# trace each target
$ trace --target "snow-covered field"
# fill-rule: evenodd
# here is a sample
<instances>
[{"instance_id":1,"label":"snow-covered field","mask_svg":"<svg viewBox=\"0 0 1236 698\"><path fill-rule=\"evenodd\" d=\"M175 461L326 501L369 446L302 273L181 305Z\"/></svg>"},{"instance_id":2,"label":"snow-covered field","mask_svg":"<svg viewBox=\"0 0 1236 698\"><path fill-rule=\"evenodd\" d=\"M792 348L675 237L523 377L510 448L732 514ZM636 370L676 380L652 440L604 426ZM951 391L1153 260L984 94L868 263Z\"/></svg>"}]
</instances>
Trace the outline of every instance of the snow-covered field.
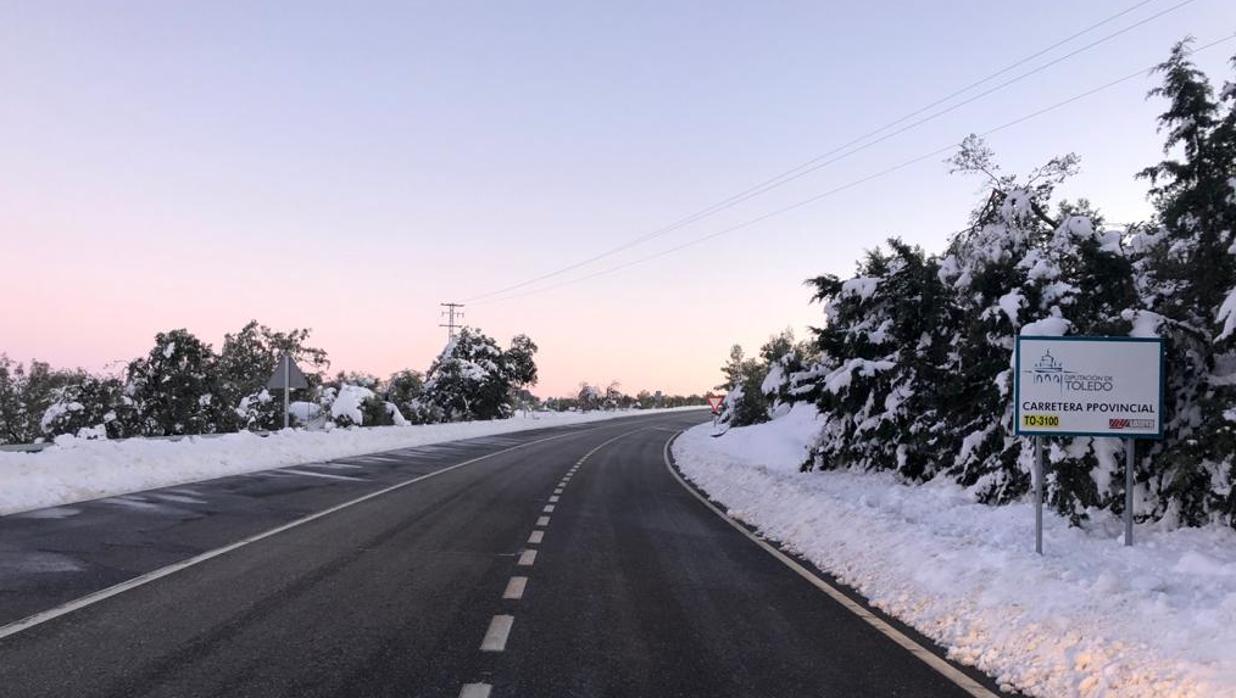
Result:
<instances>
[{"instance_id":1,"label":"snow-covered field","mask_svg":"<svg viewBox=\"0 0 1236 698\"><path fill-rule=\"evenodd\" d=\"M0 515L272 468L468 438L680 410L693 408L654 410L540 413L503 420L424 425L339 429L328 431L280 431L265 437L246 432L207 438L190 437L177 441L137 439L114 441L58 437L54 446L38 453L0 452Z\"/></svg>"},{"instance_id":2,"label":"snow-covered field","mask_svg":"<svg viewBox=\"0 0 1236 698\"><path fill-rule=\"evenodd\" d=\"M674 455L683 473L736 516L861 592L877 607L906 622L947 648L951 657L993 675L1007 687L1042 696L1236 696L1236 532L1225 528L1166 530L1142 525L1134 532L1135 548L1123 547L1120 522L1105 515L1080 529L1046 512L1044 556L1033 554L1033 510L1029 503L998 507L977 504L963 488L946 482L910 487L885 474L841 472L797 472L817 423L813 406L799 404L789 415L768 424L732 429L721 438L711 438L711 424L690 429L675 442Z\"/></svg>"}]
</instances>

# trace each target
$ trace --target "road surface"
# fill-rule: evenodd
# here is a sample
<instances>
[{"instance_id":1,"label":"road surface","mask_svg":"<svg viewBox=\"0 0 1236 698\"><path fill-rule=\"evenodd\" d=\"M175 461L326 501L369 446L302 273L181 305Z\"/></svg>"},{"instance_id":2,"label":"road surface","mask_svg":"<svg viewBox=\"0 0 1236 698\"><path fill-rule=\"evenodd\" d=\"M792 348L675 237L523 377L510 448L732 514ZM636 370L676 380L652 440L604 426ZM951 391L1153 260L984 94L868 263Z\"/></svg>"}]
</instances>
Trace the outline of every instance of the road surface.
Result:
<instances>
[{"instance_id":1,"label":"road surface","mask_svg":"<svg viewBox=\"0 0 1236 698\"><path fill-rule=\"evenodd\" d=\"M8 696L960 696L973 694L816 587L714 512L670 473L664 447L677 431L706 419L701 413L676 413L484 438L265 472L0 518L0 693ZM990 681L971 672L966 675L994 691Z\"/></svg>"}]
</instances>

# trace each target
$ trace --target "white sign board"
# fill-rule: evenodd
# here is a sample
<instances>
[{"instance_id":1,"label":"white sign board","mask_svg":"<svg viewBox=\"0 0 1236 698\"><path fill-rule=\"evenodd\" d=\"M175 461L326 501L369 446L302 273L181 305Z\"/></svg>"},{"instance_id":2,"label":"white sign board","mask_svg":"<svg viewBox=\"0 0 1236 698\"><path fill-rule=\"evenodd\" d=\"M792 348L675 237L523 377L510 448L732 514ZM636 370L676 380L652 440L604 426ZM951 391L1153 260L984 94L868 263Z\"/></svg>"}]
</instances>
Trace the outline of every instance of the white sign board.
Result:
<instances>
[{"instance_id":1,"label":"white sign board","mask_svg":"<svg viewBox=\"0 0 1236 698\"><path fill-rule=\"evenodd\" d=\"M1163 345L1160 339L1116 337L1041 337L1019 336L1015 343L1015 432L1022 435L1103 436L1127 438L1161 438L1163 426Z\"/></svg>"}]
</instances>

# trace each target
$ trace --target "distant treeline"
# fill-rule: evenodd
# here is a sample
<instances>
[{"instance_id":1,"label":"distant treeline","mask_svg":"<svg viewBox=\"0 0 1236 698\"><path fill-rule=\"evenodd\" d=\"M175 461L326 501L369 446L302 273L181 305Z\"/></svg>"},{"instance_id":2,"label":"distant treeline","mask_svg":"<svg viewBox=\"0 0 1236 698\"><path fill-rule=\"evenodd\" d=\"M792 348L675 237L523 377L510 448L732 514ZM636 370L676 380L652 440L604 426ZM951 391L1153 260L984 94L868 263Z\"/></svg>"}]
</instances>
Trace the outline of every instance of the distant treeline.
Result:
<instances>
[{"instance_id":1,"label":"distant treeline","mask_svg":"<svg viewBox=\"0 0 1236 698\"><path fill-rule=\"evenodd\" d=\"M294 424L329 428L505 418L532 400L526 389L537 382L536 345L524 335L515 336L507 350L474 328L463 328L424 373L407 368L384 379L361 373L328 374L330 362L326 351L309 345L310 330L277 331L253 321L234 334L227 334L219 352L183 328L158 334L151 350L113 375L96 375L80 370L57 370L38 360L23 366L0 354L0 443L27 443L67 434L98 438L216 433L280 428L283 420L282 392L264 388L281 355L290 355L305 372L309 388L292 390Z\"/></svg>"}]
</instances>

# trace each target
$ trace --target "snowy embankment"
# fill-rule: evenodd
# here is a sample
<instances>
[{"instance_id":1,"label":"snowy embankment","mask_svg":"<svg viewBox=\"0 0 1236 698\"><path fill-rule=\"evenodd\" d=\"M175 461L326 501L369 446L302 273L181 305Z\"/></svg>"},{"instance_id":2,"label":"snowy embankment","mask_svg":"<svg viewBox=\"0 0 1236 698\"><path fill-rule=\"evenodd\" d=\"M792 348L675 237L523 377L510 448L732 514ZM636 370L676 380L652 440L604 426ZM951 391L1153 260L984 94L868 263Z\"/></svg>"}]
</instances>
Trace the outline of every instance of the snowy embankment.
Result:
<instances>
[{"instance_id":1,"label":"snowy embankment","mask_svg":"<svg viewBox=\"0 0 1236 698\"><path fill-rule=\"evenodd\" d=\"M54 446L37 453L0 452L0 515L255 471L468 438L681 410L699 407L658 410L539 413L502 420L421 425L340 429L329 431L285 430L262 437L247 431L208 438L187 437L178 441L138 439L111 441L59 437Z\"/></svg>"},{"instance_id":2,"label":"snowy embankment","mask_svg":"<svg viewBox=\"0 0 1236 698\"><path fill-rule=\"evenodd\" d=\"M906 487L889 474L797 471L816 428L816 413L811 405L798 405L789 415L768 424L734 429L716 439L709 424L686 431L674 444L674 456L683 473L737 517L862 593L872 604L939 642L953 659L990 673L1006 687L1041 696L1236 696L1236 532L1225 528L1167 530L1139 525L1133 548L1123 547L1120 522L1101 513L1084 528L1070 528L1065 520L1045 512L1045 556L1033 554L1033 510L1029 503L998 507L977 504L963 488L948 482Z\"/></svg>"}]
</instances>

